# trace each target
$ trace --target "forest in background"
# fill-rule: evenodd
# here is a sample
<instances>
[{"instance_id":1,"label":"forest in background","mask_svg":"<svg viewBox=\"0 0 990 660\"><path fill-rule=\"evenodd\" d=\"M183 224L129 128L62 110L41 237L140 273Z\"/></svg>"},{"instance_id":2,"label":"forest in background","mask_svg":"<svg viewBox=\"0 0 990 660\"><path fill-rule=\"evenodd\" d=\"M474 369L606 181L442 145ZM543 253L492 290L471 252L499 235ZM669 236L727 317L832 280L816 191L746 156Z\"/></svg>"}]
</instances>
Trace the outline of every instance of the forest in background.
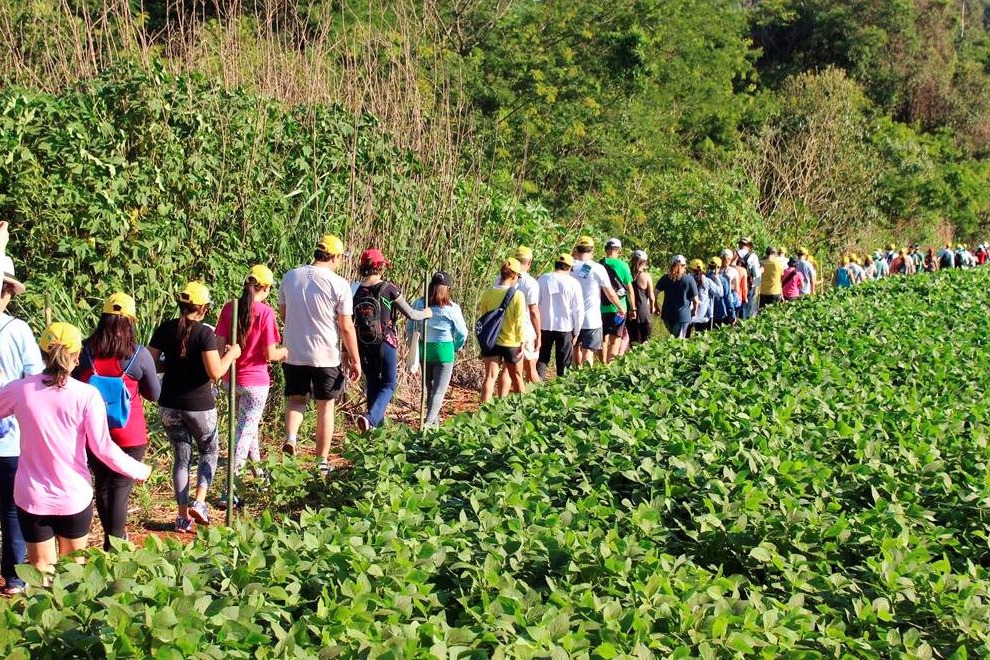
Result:
<instances>
[{"instance_id":1,"label":"forest in background","mask_svg":"<svg viewBox=\"0 0 990 660\"><path fill-rule=\"evenodd\" d=\"M306 258L312 236L326 229L343 233L356 249L375 243L395 254L396 279L410 288L433 266L455 270L468 301L508 244L526 242L537 246L539 268L579 232L619 235L655 254L705 255L745 231L762 243L805 244L826 254L896 242L972 241L983 237L990 220L990 9L984 0L615 0L424 0L184 1L10 0L0 8L0 215L12 220L28 272L40 285L24 302L40 308L43 290L63 314L91 315L98 299L118 286L133 291L152 314L162 314L162 277L201 276L227 294L237 288L245 260L274 260L283 268Z\"/></svg>"}]
</instances>

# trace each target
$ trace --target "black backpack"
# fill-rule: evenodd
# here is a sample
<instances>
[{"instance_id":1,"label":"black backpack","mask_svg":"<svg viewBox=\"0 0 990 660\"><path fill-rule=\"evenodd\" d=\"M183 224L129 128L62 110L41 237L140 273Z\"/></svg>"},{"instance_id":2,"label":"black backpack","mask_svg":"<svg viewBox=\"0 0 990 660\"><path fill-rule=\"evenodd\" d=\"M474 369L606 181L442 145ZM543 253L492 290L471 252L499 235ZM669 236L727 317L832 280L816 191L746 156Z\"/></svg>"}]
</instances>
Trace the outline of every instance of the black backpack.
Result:
<instances>
[{"instance_id":1,"label":"black backpack","mask_svg":"<svg viewBox=\"0 0 990 660\"><path fill-rule=\"evenodd\" d=\"M615 269L603 260L601 264L605 269L608 275L611 285L617 296L622 297L626 296L626 290Z\"/></svg>"},{"instance_id":2,"label":"black backpack","mask_svg":"<svg viewBox=\"0 0 990 660\"><path fill-rule=\"evenodd\" d=\"M353 314L356 333L359 343L366 345L379 345L385 340L386 330L382 319L383 307L380 295L385 282L381 282L371 287L359 286L354 299Z\"/></svg>"}]
</instances>

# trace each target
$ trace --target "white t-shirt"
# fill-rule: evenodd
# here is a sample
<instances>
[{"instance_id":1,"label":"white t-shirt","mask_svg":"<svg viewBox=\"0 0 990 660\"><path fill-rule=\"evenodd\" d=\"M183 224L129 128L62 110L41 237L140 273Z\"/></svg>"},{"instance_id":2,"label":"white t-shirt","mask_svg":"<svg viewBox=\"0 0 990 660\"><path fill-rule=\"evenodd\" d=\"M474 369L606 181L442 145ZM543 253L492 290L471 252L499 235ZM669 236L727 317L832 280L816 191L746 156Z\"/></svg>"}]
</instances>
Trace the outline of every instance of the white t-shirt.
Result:
<instances>
[{"instance_id":1,"label":"white t-shirt","mask_svg":"<svg viewBox=\"0 0 990 660\"><path fill-rule=\"evenodd\" d=\"M607 272L601 263L589 260L576 262L572 269L572 275L579 283L584 301L584 320L581 329L597 329L603 326L601 311L601 288L611 288L610 280Z\"/></svg>"},{"instance_id":2,"label":"white t-shirt","mask_svg":"<svg viewBox=\"0 0 990 660\"><path fill-rule=\"evenodd\" d=\"M345 279L327 268L307 265L289 271L285 276L279 289L278 300L280 306L284 305L286 310L283 340L288 352L287 363L300 366L327 367L338 367L341 363L339 331L337 320L338 315L351 315L353 311L353 298L349 284Z\"/></svg>"},{"instance_id":3,"label":"white t-shirt","mask_svg":"<svg viewBox=\"0 0 990 660\"><path fill-rule=\"evenodd\" d=\"M535 341L536 334L529 311L530 305L538 305L540 300L540 289L537 280L527 273L521 273L518 282L518 290L523 294L526 307L523 320L524 326L524 331L523 333L525 341Z\"/></svg>"},{"instance_id":4,"label":"white t-shirt","mask_svg":"<svg viewBox=\"0 0 990 660\"><path fill-rule=\"evenodd\" d=\"M581 287L577 280L565 272L555 273L543 274L538 281L540 293L539 305L542 330L558 332L574 332L582 327L584 319L584 300Z\"/></svg>"}]
</instances>

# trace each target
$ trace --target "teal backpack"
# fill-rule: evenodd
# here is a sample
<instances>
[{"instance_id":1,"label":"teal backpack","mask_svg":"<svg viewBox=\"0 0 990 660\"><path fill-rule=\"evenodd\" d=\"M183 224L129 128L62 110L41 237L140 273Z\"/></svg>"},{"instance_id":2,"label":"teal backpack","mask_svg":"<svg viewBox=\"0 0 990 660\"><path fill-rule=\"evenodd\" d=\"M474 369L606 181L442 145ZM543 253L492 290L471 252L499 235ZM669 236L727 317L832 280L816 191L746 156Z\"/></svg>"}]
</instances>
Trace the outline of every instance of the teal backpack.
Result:
<instances>
[{"instance_id":1,"label":"teal backpack","mask_svg":"<svg viewBox=\"0 0 990 660\"><path fill-rule=\"evenodd\" d=\"M95 363L95 357L87 350L91 363L93 373L88 383L95 387L100 393L106 405L109 429L123 428L128 422L131 406L131 395L124 381L124 377L132 367L142 347L138 345L134 354L123 371L119 376L106 376L98 374Z\"/></svg>"}]
</instances>

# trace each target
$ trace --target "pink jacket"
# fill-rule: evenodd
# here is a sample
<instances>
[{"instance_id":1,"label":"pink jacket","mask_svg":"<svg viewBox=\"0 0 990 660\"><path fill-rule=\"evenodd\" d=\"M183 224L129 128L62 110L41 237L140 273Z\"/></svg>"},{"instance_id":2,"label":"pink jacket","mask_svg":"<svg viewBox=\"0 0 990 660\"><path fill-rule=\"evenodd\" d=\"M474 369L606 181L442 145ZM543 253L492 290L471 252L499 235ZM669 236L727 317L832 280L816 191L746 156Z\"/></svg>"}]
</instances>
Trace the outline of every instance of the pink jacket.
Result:
<instances>
[{"instance_id":1,"label":"pink jacket","mask_svg":"<svg viewBox=\"0 0 990 660\"><path fill-rule=\"evenodd\" d=\"M92 502L93 494L86 448L109 467L131 478L143 480L149 476L151 468L125 454L110 438L105 405L99 392L92 386L69 378L63 388L48 387L43 384L44 376L39 374L11 382L0 390L0 417L15 415L21 429L21 453L14 483L14 500L18 507L37 515L72 515L80 512Z\"/></svg>"}]
</instances>

